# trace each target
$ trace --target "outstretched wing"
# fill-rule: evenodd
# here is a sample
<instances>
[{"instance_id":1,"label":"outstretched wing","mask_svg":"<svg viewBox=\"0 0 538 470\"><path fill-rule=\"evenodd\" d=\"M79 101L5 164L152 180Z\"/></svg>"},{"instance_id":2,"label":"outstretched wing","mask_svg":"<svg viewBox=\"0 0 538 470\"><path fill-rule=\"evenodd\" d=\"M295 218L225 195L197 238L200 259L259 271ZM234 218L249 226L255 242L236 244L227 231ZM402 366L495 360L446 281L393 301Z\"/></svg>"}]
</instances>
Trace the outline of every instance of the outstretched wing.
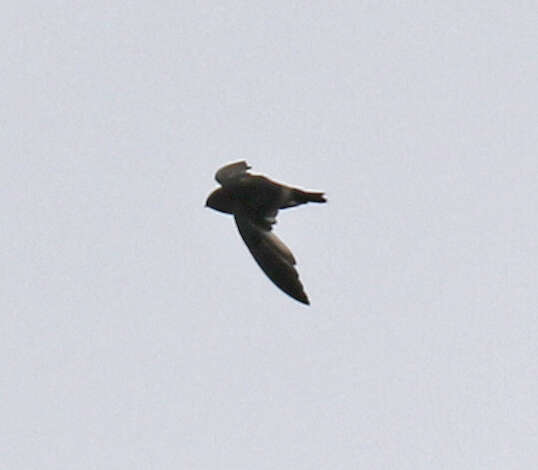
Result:
<instances>
[{"instance_id":1,"label":"outstretched wing","mask_svg":"<svg viewBox=\"0 0 538 470\"><path fill-rule=\"evenodd\" d=\"M300 281L298 273L294 266L296 262L290 250L271 230L257 224L246 215L236 213L234 216L240 234L257 263L271 280L275 284L281 289L289 295L302 303L309 304L309 301Z\"/></svg>"},{"instance_id":2,"label":"outstretched wing","mask_svg":"<svg viewBox=\"0 0 538 470\"><path fill-rule=\"evenodd\" d=\"M230 164L223 167L218 170L215 176L217 182L224 186L242 176L247 174L247 170L251 168L245 161L242 161Z\"/></svg>"}]
</instances>

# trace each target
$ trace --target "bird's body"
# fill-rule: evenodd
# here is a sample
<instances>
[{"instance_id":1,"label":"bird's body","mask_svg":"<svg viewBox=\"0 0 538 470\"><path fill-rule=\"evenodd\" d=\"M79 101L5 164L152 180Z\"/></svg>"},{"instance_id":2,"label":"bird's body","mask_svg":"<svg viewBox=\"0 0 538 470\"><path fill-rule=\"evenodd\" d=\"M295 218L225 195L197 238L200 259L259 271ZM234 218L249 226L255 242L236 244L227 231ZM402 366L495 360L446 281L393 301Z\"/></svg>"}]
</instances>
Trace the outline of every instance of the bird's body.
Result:
<instances>
[{"instance_id":1,"label":"bird's body","mask_svg":"<svg viewBox=\"0 0 538 470\"><path fill-rule=\"evenodd\" d=\"M310 202L326 202L322 192L309 192L277 183L261 175L251 175L247 170L251 168L242 160L225 166L216 173L215 178L222 186L211 193L206 202L207 206L224 213L233 214L239 231L251 253L261 268L274 283L285 292L301 302L308 304L309 302L294 266L296 262L290 250L272 232L272 225L276 223L276 216L279 210Z\"/></svg>"}]
</instances>

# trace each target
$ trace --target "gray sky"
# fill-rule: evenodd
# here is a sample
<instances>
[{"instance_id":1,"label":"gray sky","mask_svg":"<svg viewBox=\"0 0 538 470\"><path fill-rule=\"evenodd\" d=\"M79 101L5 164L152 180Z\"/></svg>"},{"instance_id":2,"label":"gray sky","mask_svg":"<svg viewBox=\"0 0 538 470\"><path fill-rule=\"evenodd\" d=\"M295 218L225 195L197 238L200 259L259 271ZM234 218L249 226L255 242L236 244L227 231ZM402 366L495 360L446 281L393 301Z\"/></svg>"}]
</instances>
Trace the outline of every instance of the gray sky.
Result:
<instances>
[{"instance_id":1,"label":"gray sky","mask_svg":"<svg viewBox=\"0 0 538 470\"><path fill-rule=\"evenodd\" d=\"M537 200L538 148L538 11L536 2L370 2L11 2L0 16L1 69L0 84L1 185L0 467L8 469L405 469L527 469L538 462ZM215 187L214 172L225 163L241 159L276 180L327 193L329 203L282 211L275 231L295 253L311 307L293 301L266 280L239 237L232 218L204 208L205 197Z\"/></svg>"}]
</instances>

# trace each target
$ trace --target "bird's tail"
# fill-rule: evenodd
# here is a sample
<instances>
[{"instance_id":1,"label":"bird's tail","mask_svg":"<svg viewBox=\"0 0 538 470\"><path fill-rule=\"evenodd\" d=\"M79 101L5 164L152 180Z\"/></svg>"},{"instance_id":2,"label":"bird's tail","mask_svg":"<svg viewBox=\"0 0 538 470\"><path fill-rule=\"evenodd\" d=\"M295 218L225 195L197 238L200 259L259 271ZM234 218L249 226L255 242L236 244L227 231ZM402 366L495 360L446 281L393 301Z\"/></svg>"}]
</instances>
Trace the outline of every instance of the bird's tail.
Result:
<instances>
[{"instance_id":1,"label":"bird's tail","mask_svg":"<svg viewBox=\"0 0 538 470\"><path fill-rule=\"evenodd\" d=\"M294 195L296 200L301 203L314 202L319 203L323 203L327 202L323 192L309 192L296 189Z\"/></svg>"},{"instance_id":2,"label":"bird's tail","mask_svg":"<svg viewBox=\"0 0 538 470\"><path fill-rule=\"evenodd\" d=\"M279 207L282 209L290 207L293 207L310 202L322 203L326 202L326 198L324 197L324 193L320 192L309 192L294 188L291 188L291 192L290 196L286 198L284 203Z\"/></svg>"},{"instance_id":3,"label":"bird's tail","mask_svg":"<svg viewBox=\"0 0 538 470\"><path fill-rule=\"evenodd\" d=\"M300 205L310 202L323 203L327 202L323 192L309 192L305 191L295 188L289 188L285 198L279 209L283 209Z\"/></svg>"}]
</instances>

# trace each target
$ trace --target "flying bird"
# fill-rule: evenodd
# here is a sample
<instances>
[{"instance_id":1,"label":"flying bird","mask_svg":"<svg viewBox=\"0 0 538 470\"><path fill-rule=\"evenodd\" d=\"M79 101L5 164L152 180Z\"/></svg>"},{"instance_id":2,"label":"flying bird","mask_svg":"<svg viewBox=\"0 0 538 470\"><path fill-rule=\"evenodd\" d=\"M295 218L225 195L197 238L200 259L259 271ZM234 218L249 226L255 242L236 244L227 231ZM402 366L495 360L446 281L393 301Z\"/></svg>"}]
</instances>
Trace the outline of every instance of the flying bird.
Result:
<instances>
[{"instance_id":1,"label":"flying bird","mask_svg":"<svg viewBox=\"0 0 538 470\"><path fill-rule=\"evenodd\" d=\"M310 304L295 267L296 261L291 251L272 231L272 227L276 222L276 217L279 210L311 202L322 203L326 202L323 192L310 192L278 183L263 176L249 173L250 168L244 160L224 166L216 172L215 179L221 186L210 194L206 202L206 206L221 212L233 215L240 234L255 260L271 281L287 294L302 303Z\"/></svg>"}]
</instances>

